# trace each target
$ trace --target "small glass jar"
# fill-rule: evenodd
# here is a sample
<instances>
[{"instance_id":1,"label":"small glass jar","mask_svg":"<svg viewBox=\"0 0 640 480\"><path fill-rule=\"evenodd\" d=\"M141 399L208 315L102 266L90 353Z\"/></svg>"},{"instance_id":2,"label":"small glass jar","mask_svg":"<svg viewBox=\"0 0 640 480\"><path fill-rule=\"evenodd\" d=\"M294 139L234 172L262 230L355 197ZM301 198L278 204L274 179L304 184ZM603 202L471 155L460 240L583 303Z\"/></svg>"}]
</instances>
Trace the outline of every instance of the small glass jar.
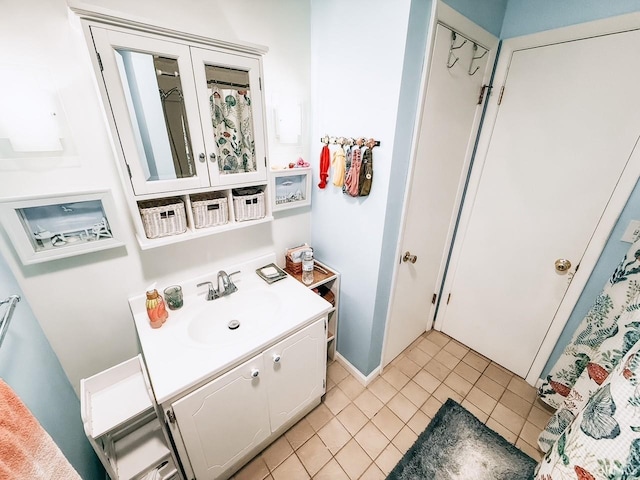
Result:
<instances>
[{"instance_id":1,"label":"small glass jar","mask_svg":"<svg viewBox=\"0 0 640 480\"><path fill-rule=\"evenodd\" d=\"M302 261L302 282L306 285L311 285L314 281L314 266L313 253L310 249L304 253Z\"/></svg>"},{"instance_id":2,"label":"small glass jar","mask_svg":"<svg viewBox=\"0 0 640 480\"><path fill-rule=\"evenodd\" d=\"M178 285L175 285L165 288L164 293L164 297L167 305L170 310L175 310L181 308L183 305L183 295L182 288Z\"/></svg>"},{"instance_id":3,"label":"small glass jar","mask_svg":"<svg viewBox=\"0 0 640 480\"><path fill-rule=\"evenodd\" d=\"M168 317L168 313L166 309L164 301L156 289L146 292L146 308L150 323L152 328L160 328Z\"/></svg>"}]
</instances>

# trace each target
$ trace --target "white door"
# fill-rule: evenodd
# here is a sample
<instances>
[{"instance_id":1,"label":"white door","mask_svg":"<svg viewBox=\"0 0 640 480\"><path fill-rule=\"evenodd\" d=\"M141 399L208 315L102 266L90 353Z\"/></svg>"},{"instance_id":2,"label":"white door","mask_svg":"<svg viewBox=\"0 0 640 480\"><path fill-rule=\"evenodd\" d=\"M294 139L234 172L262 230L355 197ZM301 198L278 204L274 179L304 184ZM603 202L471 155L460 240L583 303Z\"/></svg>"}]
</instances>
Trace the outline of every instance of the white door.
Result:
<instances>
[{"instance_id":1,"label":"white door","mask_svg":"<svg viewBox=\"0 0 640 480\"><path fill-rule=\"evenodd\" d=\"M195 477L199 479L214 479L222 475L235 465L255 447L270 435L270 426L262 354L241 365L174 403L172 406L180 433L186 449Z\"/></svg>"},{"instance_id":2,"label":"white door","mask_svg":"<svg viewBox=\"0 0 640 480\"><path fill-rule=\"evenodd\" d=\"M443 302L442 331L520 375L526 376L570 281L571 274L579 263L640 133L640 89L636 86L640 72L640 32L632 31L517 51L512 54L502 100L491 137L475 198L467 201L472 208L464 235L457 252L448 305ZM560 272L554 262L567 259L573 265L568 271Z\"/></svg>"},{"instance_id":3,"label":"white door","mask_svg":"<svg viewBox=\"0 0 640 480\"><path fill-rule=\"evenodd\" d=\"M429 328L430 312L446 246L450 241L451 230L455 222L461 186L465 179L469 156L468 148L477 128L477 123L482 107L478 102L483 82L487 82L490 71L488 59L493 57L485 47L480 46L458 34L452 39L453 30L441 25L437 25L433 56L421 118L421 122L410 190L406 209L401 250L416 256L415 263L406 260L398 268L385 344L383 365L387 364ZM482 57L472 61L473 56Z\"/></svg>"},{"instance_id":4,"label":"white door","mask_svg":"<svg viewBox=\"0 0 640 480\"><path fill-rule=\"evenodd\" d=\"M325 390L324 384L326 372L326 338L325 319L321 319L266 351L263 355L265 367L265 378L267 382L271 429L274 432L314 401L322 396Z\"/></svg>"}]
</instances>

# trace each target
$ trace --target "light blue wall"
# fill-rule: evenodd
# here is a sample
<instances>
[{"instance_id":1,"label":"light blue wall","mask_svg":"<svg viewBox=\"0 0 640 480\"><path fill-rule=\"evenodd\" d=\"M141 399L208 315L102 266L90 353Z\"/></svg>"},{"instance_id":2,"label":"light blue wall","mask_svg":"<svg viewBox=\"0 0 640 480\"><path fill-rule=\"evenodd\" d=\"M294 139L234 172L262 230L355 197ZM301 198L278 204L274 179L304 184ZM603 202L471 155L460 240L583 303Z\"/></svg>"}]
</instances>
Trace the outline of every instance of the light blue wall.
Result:
<instances>
[{"instance_id":1,"label":"light blue wall","mask_svg":"<svg viewBox=\"0 0 640 480\"><path fill-rule=\"evenodd\" d=\"M444 0L445 3L481 27L499 38L502 29L505 13L509 0Z\"/></svg>"},{"instance_id":2,"label":"light blue wall","mask_svg":"<svg viewBox=\"0 0 640 480\"><path fill-rule=\"evenodd\" d=\"M398 110L394 148L392 156L394 173L390 179L382 246L381 257L375 301L372 341L366 375L380 365L383 340L395 261L395 251L400 228L402 209L409 166L414 124L417 112L421 78L432 5L431 0L413 0L411 4Z\"/></svg>"},{"instance_id":3,"label":"light blue wall","mask_svg":"<svg viewBox=\"0 0 640 480\"><path fill-rule=\"evenodd\" d=\"M640 11L640 0L617 0L613 1L593 0L565 0L561 1L553 0L508 0L507 7L501 32L501 39L529 34L542 31L619 15L636 11Z\"/></svg>"},{"instance_id":4,"label":"light blue wall","mask_svg":"<svg viewBox=\"0 0 640 480\"><path fill-rule=\"evenodd\" d=\"M17 293L23 298L16 306L10 327L0 350L0 376L17 394L56 443L69 461L84 480L96 480L105 478L104 470L88 441L84 433L80 412L80 403L58 360L30 308L4 258L0 254L0 300ZM0 310L4 313L4 306Z\"/></svg>"},{"instance_id":5,"label":"light blue wall","mask_svg":"<svg viewBox=\"0 0 640 480\"><path fill-rule=\"evenodd\" d=\"M372 355L377 357L376 367L379 363L380 325L374 321L385 221L385 213L389 199L388 185L397 174L393 156L401 90L404 58L412 0L396 1L390 9L387 0L311 0L312 139L312 163L314 167L311 233L312 244L319 259L341 272L341 295L337 346L339 353L363 374L369 374ZM319 183L318 160L322 146L318 141L324 134L350 137L367 136L382 142L373 152L374 175L370 196L354 197L343 194L341 189L333 185L333 170L328 186L323 189L315 187ZM356 18L358 26L350 28Z\"/></svg>"}]
</instances>

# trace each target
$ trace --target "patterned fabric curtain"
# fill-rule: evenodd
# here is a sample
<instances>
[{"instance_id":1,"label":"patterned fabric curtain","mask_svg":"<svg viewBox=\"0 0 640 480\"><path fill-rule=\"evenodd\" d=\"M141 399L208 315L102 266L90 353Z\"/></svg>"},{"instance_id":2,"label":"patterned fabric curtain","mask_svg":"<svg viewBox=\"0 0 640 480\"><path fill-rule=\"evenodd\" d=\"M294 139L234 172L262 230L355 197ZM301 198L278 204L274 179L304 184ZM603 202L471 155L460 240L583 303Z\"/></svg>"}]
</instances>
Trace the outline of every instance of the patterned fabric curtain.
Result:
<instances>
[{"instance_id":1,"label":"patterned fabric curtain","mask_svg":"<svg viewBox=\"0 0 640 480\"><path fill-rule=\"evenodd\" d=\"M535 480L559 480L566 479L589 480L631 480L640 478L640 362L639 345L637 342L617 365L583 408L578 412L574 421L560 436L539 465ZM640 319L639 310L634 317Z\"/></svg>"},{"instance_id":2,"label":"patterned fabric curtain","mask_svg":"<svg viewBox=\"0 0 640 480\"><path fill-rule=\"evenodd\" d=\"M253 128L251 101L248 90L238 90L231 88L223 89L216 85L209 87L210 93L210 105L214 135L218 149L218 166L221 174L232 174L256 171L255 146Z\"/></svg>"},{"instance_id":3,"label":"patterned fabric curtain","mask_svg":"<svg viewBox=\"0 0 640 480\"><path fill-rule=\"evenodd\" d=\"M640 241L636 241L632 246L614 272L588 313L574 333L572 340L556 363L538 392L541 400L557 409L538 439L538 444L546 452L563 433L625 355L636 343L640 338Z\"/></svg>"}]
</instances>

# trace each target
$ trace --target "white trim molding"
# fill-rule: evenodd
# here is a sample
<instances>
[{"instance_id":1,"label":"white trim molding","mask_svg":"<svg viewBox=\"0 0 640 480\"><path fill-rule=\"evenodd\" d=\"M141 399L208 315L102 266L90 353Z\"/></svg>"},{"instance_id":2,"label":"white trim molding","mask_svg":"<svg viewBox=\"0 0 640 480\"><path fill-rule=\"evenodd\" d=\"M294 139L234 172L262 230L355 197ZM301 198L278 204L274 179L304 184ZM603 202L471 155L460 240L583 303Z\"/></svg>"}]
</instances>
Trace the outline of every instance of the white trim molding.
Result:
<instances>
[{"instance_id":1,"label":"white trim molding","mask_svg":"<svg viewBox=\"0 0 640 480\"><path fill-rule=\"evenodd\" d=\"M339 363L353 376L365 387L375 380L381 373L381 367L379 366L374 369L370 374L366 376L362 373L355 367L343 356L337 351L335 355L335 360Z\"/></svg>"}]
</instances>

